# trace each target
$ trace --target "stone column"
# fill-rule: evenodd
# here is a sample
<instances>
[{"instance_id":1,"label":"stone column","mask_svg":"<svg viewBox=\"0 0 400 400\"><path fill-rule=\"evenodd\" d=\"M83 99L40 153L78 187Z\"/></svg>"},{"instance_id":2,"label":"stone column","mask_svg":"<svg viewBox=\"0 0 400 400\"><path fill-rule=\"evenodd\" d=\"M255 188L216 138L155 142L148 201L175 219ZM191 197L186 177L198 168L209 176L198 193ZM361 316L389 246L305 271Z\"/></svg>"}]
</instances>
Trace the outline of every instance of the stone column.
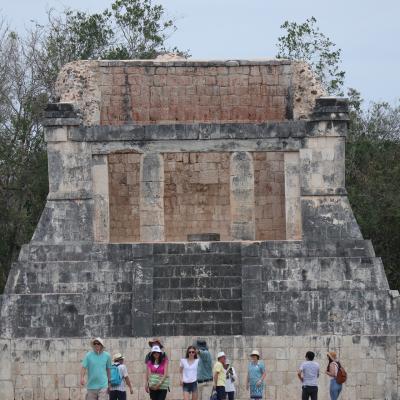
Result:
<instances>
[{"instance_id":1,"label":"stone column","mask_svg":"<svg viewBox=\"0 0 400 400\"><path fill-rule=\"evenodd\" d=\"M147 153L142 156L140 170L140 240L143 242L148 241L152 242L165 240L164 227L164 164L162 154L152 153Z\"/></svg>"},{"instance_id":2,"label":"stone column","mask_svg":"<svg viewBox=\"0 0 400 400\"><path fill-rule=\"evenodd\" d=\"M60 243L71 241L93 241L93 209L91 163L91 148L88 142L70 140L70 131L80 125L81 120L71 104L63 103L49 104L46 114L46 118L43 123L45 127L45 137L47 144L49 180L49 192L46 205L32 239L34 241Z\"/></svg>"},{"instance_id":3,"label":"stone column","mask_svg":"<svg viewBox=\"0 0 400 400\"><path fill-rule=\"evenodd\" d=\"M253 160L251 154L247 152L236 152L231 155L230 162L230 194L231 216L231 234L232 240L255 240L255 212L254 189L254 171Z\"/></svg>"},{"instance_id":4,"label":"stone column","mask_svg":"<svg viewBox=\"0 0 400 400\"><path fill-rule=\"evenodd\" d=\"M316 106L309 122L307 136L305 140L304 148L300 150L300 183L303 235L304 239L321 240L363 239L349 204L345 187L345 140L347 132L348 118L348 105L347 100L334 98L321 98L316 101Z\"/></svg>"},{"instance_id":5,"label":"stone column","mask_svg":"<svg viewBox=\"0 0 400 400\"><path fill-rule=\"evenodd\" d=\"M299 152L288 152L284 154L285 191L285 205L286 227L286 240L301 240L302 236L300 194L300 167Z\"/></svg>"},{"instance_id":6,"label":"stone column","mask_svg":"<svg viewBox=\"0 0 400 400\"><path fill-rule=\"evenodd\" d=\"M110 239L109 204L109 184L108 163L108 159L107 155L94 155L92 159L93 198L94 200L94 239L96 242L109 243Z\"/></svg>"}]
</instances>

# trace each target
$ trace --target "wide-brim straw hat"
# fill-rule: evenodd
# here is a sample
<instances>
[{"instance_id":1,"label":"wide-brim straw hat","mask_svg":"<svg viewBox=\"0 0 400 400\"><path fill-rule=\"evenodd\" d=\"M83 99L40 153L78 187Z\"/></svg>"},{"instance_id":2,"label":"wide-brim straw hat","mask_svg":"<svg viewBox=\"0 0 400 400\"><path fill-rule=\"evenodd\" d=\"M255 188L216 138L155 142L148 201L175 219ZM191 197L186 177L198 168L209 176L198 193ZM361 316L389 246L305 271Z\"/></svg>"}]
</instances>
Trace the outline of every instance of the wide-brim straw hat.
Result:
<instances>
[{"instance_id":1,"label":"wide-brim straw hat","mask_svg":"<svg viewBox=\"0 0 400 400\"><path fill-rule=\"evenodd\" d=\"M260 358L260 353L258 352L260 351L254 350L250 353L250 356L258 356L256 357Z\"/></svg>"},{"instance_id":2,"label":"wide-brim straw hat","mask_svg":"<svg viewBox=\"0 0 400 400\"><path fill-rule=\"evenodd\" d=\"M113 355L113 360L114 362L119 360L123 360L124 358L122 354L121 353L117 353Z\"/></svg>"},{"instance_id":3,"label":"wide-brim straw hat","mask_svg":"<svg viewBox=\"0 0 400 400\"><path fill-rule=\"evenodd\" d=\"M162 350L163 346L160 339L158 338L154 338L150 340L149 341L148 343L150 347L153 347L154 345L158 345Z\"/></svg>"},{"instance_id":4,"label":"wide-brim straw hat","mask_svg":"<svg viewBox=\"0 0 400 400\"><path fill-rule=\"evenodd\" d=\"M327 355L332 361L335 361L337 359L337 355L336 352L332 351L330 352L328 352Z\"/></svg>"},{"instance_id":5,"label":"wide-brim straw hat","mask_svg":"<svg viewBox=\"0 0 400 400\"><path fill-rule=\"evenodd\" d=\"M93 348L94 346L94 342L96 342L96 341L100 343L103 348L105 347L104 343L102 339L98 337L91 339L90 344Z\"/></svg>"}]
</instances>

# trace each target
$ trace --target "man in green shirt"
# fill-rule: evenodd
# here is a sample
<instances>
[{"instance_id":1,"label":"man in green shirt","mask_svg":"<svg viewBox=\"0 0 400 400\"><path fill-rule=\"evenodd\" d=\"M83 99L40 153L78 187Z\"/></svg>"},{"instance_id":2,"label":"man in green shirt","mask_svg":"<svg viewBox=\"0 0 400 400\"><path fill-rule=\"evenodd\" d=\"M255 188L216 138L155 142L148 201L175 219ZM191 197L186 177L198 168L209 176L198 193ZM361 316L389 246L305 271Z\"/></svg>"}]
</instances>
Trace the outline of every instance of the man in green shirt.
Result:
<instances>
[{"instance_id":1,"label":"man in green shirt","mask_svg":"<svg viewBox=\"0 0 400 400\"><path fill-rule=\"evenodd\" d=\"M213 380L212 371L212 359L205 340L198 339L194 344L194 345L198 350L199 361L197 373L198 385L198 400L209 400L211 394L212 388L212 378Z\"/></svg>"},{"instance_id":2,"label":"man in green shirt","mask_svg":"<svg viewBox=\"0 0 400 400\"><path fill-rule=\"evenodd\" d=\"M109 398L110 379L111 357L109 353L104 350L104 343L101 338L96 338L90 341L93 351L88 352L85 356L82 362L82 366L80 376L80 382L82 386L85 384L85 375L87 370L88 377L86 386L87 392L86 400L108 400Z\"/></svg>"}]
</instances>

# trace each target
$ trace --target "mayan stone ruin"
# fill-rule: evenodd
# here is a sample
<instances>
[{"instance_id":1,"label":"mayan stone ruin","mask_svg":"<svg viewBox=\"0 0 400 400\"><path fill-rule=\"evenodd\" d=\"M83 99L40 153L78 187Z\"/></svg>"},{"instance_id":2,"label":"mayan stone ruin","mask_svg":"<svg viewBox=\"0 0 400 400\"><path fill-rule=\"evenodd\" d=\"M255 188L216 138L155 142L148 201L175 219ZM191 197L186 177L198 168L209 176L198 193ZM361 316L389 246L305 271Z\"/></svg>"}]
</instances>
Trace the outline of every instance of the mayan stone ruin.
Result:
<instances>
[{"instance_id":1,"label":"mayan stone ruin","mask_svg":"<svg viewBox=\"0 0 400 400\"><path fill-rule=\"evenodd\" d=\"M348 124L348 105L345 99L326 97L306 64L284 60L243 61L76 61L63 67L57 82L59 101L48 105L45 121L49 168L49 193L44 211L31 241L22 248L18 261L13 264L4 295L0 296L0 400L84 400L85 390L79 386L79 366L93 336L103 336L109 353L123 352L135 391L131 399L142 400L149 398L143 389L144 357L149 336L161 336L169 355L172 384L168 400L181 400L178 372L179 360L196 337L206 338L214 357L220 349L228 354L239 374L237 400L247 399L245 376L250 350L259 348L267 368L267 399L288 400L300 398L300 385L295 373L307 350L315 351L322 370L326 367L326 352L335 349L350 375L341 396L342 400L400 400L400 298L398 292L390 290L381 261L370 242L364 239L351 210L345 187L345 143ZM320 399L328 399L327 376L320 376Z\"/></svg>"}]
</instances>

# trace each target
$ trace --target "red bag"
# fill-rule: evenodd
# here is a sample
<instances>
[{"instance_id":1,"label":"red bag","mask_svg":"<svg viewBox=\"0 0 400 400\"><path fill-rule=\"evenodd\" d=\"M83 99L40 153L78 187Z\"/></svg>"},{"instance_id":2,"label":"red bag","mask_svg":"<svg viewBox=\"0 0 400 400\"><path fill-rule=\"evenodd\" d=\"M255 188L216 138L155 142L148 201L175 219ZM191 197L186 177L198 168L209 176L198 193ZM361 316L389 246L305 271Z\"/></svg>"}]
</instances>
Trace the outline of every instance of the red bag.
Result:
<instances>
[{"instance_id":1,"label":"red bag","mask_svg":"<svg viewBox=\"0 0 400 400\"><path fill-rule=\"evenodd\" d=\"M335 379L338 384L343 384L347 379L347 373L343 367L342 367L340 363L336 363L338 364L338 371Z\"/></svg>"}]
</instances>

